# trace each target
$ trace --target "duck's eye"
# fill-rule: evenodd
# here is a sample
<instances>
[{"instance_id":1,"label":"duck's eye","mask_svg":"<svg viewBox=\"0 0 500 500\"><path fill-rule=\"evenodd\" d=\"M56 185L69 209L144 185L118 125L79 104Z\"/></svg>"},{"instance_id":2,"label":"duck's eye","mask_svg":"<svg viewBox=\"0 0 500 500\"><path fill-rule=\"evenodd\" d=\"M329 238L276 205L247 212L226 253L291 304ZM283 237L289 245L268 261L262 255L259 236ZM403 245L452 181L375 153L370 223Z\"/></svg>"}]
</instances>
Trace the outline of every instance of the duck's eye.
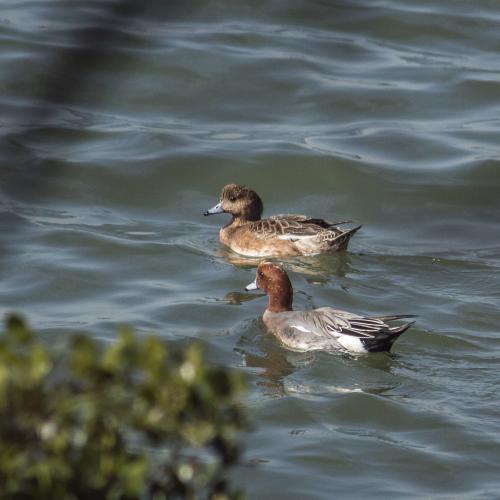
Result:
<instances>
[{"instance_id":1,"label":"duck's eye","mask_svg":"<svg viewBox=\"0 0 500 500\"><path fill-rule=\"evenodd\" d=\"M263 278L264 277L264 273L261 271L257 274L259 274L259 277Z\"/></svg>"},{"instance_id":2,"label":"duck's eye","mask_svg":"<svg viewBox=\"0 0 500 500\"><path fill-rule=\"evenodd\" d=\"M234 196L230 196L229 199L230 202L234 202L236 201L236 197Z\"/></svg>"}]
</instances>

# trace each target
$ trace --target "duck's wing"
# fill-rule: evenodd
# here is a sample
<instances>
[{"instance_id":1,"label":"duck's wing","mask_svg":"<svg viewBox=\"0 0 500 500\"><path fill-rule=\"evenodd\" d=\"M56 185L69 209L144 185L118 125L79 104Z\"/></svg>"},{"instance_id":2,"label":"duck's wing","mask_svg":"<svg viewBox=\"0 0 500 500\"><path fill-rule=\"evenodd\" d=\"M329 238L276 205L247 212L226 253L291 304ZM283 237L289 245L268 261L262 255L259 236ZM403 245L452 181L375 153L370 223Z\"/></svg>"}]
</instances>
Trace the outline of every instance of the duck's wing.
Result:
<instances>
[{"instance_id":1,"label":"duck's wing","mask_svg":"<svg viewBox=\"0 0 500 500\"><path fill-rule=\"evenodd\" d=\"M411 326L414 322L406 322L401 325L391 327L385 322L413 317L408 315L398 315L379 317L364 317L343 311L339 311L329 308L321 308L316 310L304 311L295 311L288 313L286 333L288 338L299 338L304 349L343 349L353 352L389 352L395 340Z\"/></svg>"},{"instance_id":2,"label":"duck's wing","mask_svg":"<svg viewBox=\"0 0 500 500\"><path fill-rule=\"evenodd\" d=\"M323 332L336 338L343 335L347 335L363 339L374 339L380 337L386 337L400 331L401 326L390 326L385 321L390 321L416 317L412 315L397 315L378 317L370 317L360 316L349 312L336 310L331 308L326 307L311 311L311 318L317 328ZM405 324L406 329L410 324Z\"/></svg>"},{"instance_id":3,"label":"duck's wing","mask_svg":"<svg viewBox=\"0 0 500 500\"><path fill-rule=\"evenodd\" d=\"M253 234L262 239L274 238L294 240L316 237L325 233L336 233L343 234L342 230L336 228L329 222L319 219L310 218L304 215L276 215L265 219L251 222L250 227ZM334 223L337 224L347 223L348 221Z\"/></svg>"},{"instance_id":4,"label":"duck's wing","mask_svg":"<svg viewBox=\"0 0 500 500\"><path fill-rule=\"evenodd\" d=\"M300 214L277 214L269 217L269 219L284 220L292 223L295 222L301 224L310 224L318 226L325 229L330 227L344 224L352 222L351 220L336 221L332 222L320 218L316 218L310 217L306 215Z\"/></svg>"}]
</instances>

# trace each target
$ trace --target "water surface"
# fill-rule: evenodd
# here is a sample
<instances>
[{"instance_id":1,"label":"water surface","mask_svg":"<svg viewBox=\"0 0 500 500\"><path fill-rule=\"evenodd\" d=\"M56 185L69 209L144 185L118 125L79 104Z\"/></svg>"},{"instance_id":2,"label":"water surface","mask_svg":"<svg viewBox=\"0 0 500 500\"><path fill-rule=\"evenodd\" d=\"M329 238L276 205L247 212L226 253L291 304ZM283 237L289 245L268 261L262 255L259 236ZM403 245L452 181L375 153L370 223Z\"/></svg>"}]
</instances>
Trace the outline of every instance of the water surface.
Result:
<instances>
[{"instance_id":1,"label":"water surface","mask_svg":"<svg viewBox=\"0 0 500 500\"><path fill-rule=\"evenodd\" d=\"M246 440L245 460L233 478L245 487L250 498L496 498L500 484L499 336L500 270L500 145L500 4L492 1L330 1L260 1L251 5L223 0L209 0L137 10L132 21L120 12L113 20L113 37L103 36L112 2L3 1L0 19L0 137L0 173L2 237L0 311L20 310L47 339L59 340L82 329L105 342L113 342L118 325L127 324L169 340L203 339L212 361L244 370L251 381L247 405L255 427ZM229 182L247 183L263 196L267 214L289 212L351 219L364 225L345 253L290 260L287 264L295 290L296 308L330 305L368 314L418 313L418 323L397 342L393 356L352 357L288 352L263 331L259 318L266 299L243 289L253 278L255 262L242 260L218 244L218 229L227 216L204 218L202 212L216 203L222 186ZM90 38L99 58L87 57L80 44Z\"/></svg>"}]
</instances>

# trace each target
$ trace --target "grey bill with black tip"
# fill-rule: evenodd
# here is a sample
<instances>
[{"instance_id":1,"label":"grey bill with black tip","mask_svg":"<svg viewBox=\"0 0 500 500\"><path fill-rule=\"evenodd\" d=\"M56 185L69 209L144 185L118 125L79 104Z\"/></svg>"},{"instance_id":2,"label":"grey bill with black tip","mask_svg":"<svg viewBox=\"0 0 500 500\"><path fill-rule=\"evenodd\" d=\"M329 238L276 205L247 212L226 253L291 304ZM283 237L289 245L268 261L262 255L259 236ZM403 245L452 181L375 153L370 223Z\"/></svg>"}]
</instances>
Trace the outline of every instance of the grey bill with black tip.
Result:
<instances>
[{"instance_id":1,"label":"grey bill with black tip","mask_svg":"<svg viewBox=\"0 0 500 500\"><path fill-rule=\"evenodd\" d=\"M205 212L204 211L204 216L212 215L215 214L224 213L224 210L222 206L223 205L221 201L220 203L219 203Z\"/></svg>"},{"instance_id":2,"label":"grey bill with black tip","mask_svg":"<svg viewBox=\"0 0 500 500\"><path fill-rule=\"evenodd\" d=\"M254 281L247 285L245 288L246 291L250 291L259 289L259 288L257 284L255 279Z\"/></svg>"}]
</instances>

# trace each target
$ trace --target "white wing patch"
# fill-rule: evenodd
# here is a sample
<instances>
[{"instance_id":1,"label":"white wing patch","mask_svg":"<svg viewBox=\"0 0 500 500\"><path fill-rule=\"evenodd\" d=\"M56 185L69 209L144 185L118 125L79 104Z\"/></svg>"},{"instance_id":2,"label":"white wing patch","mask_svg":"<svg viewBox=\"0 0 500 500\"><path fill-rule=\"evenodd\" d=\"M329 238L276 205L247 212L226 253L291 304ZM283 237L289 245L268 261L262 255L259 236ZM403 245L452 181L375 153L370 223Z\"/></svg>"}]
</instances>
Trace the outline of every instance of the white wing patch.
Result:
<instances>
[{"instance_id":1,"label":"white wing patch","mask_svg":"<svg viewBox=\"0 0 500 500\"><path fill-rule=\"evenodd\" d=\"M354 336L346 335L339 335L337 340L344 348L352 352L368 352L364 346L359 338Z\"/></svg>"},{"instance_id":2,"label":"white wing patch","mask_svg":"<svg viewBox=\"0 0 500 500\"><path fill-rule=\"evenodd\" d=\"M313 331L309 330L301 325L290 325L291 328L294 328L305 333L313 333L311 332Z\"/></svg>"},{"instance_id":3,"label":"white wing patch","mask_svg":"<svg viewBox=\"0 0 500 500\"><path fill-rule=\"evenodd\" d=\"M287 240L293 240L291 241L301 240L314 237L312 236L314 235L303 235L290 233L287 233L278 235L277 236L278 239Z\"/></svg>"}]
</instances>

